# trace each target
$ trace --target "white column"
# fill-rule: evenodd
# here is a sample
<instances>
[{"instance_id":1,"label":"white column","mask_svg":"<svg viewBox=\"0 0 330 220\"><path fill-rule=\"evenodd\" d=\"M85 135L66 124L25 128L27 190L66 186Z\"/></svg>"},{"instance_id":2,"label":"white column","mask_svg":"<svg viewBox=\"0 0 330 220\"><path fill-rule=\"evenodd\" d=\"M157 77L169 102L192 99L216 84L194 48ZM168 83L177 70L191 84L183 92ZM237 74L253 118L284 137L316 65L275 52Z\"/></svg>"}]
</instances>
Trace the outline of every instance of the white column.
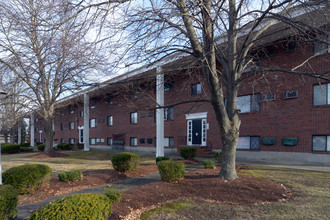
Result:
<instances>
[{"instance_id":1,"label":"white column","mask_svg":"<svg viewBox=\"0 0 330 220\"><path fill-rule=\"evenodd\" d=\"M17 144L20 145L21 143L21 127L19 124L18 129L18 140Z\"/></svg>"},{"instance_id":2,"label":"white column","mask_svg":"<svg viewBox=\"0 0 330 220\"><path fill-rule=\"evenodd\" d=\"M164 155L164 109L162 108L157 108L156 111L156 157L163 157ZM157 67L156 86L156 100L157 104L156 107L160 107L164 106L164 76L161 72L161 67Z\"/></svg>"},{"instance_id":3,"label":"white column","mask_svg":"<svg viewBox=\"0 0 330 220\"><path fill-rule=\"evenodd\" d=\"M34 147L34 128L35 130L34 125L34 115L32 112L30 115L30 146L33 147Z\"/></svg>"},{"instance_id":4,"label":"white column","mask_svg":"<svg viewBox=\"0 0 330 220\"><path fill-rule=\"evenodd\" d=\"M89 96L86 92L84 95L84 128L83 132L84 146L84 151L89 151Z\"/></svg>"}]
</instances>

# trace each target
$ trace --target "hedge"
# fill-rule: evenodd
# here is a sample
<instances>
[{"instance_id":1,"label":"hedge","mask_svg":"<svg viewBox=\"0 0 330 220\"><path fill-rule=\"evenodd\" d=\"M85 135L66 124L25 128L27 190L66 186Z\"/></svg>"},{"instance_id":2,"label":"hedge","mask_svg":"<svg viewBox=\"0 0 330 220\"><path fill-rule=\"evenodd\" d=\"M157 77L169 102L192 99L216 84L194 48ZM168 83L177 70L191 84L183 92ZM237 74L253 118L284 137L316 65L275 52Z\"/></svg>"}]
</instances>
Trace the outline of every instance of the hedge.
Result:
<instances>
[{"instance_id":1,"label":"hedge","mask_svg":"<svg viewBox=\"0 0 330 220\"><path fill-rule=\"evenodd\" d=\"M137 170L140 164L141 160L140 155L133 153L123 152L125 153L121 153L113 155L111 160L114 169L120 172L125 172L135 170Z\"/></svg>"},{"instance_id":2,"label":"hedge","mask_svg":"<svg viewBox=\"0 0 330 220\"><path fill-rule=\"evenodd\" d=\"M156 165L159 161L168 160L169 160L169 157L164 156L162 157L156 157Z\"/></svg>"},{"instance_id":3,"label":"hedge","mask_svg":"<svg viewBox=\"0 0 330 220\"><path fill-rule=\"evenodd\" d=\"M203 160L203 164L205 168L210 169L215 169L216 165L216 163L212 161L209 160L205 160L204 162Z\"/></svg>"},{"instance_id":4,"label":"hedge","mask_svg":"<svg viewBox=\"0 0 330 220\"><path fill-rule=\"evenodd\" d=\"M7 153L11 154L20 152L20 146L15 144L1 144L1 152L3 153Z\"/></svg>"},{"instance_id":5,"label":"hedge","mask_svg":"<svg viewBox=\"0 0 330 220\"><path fill-rule=\"evenodd\" d=\"M158 162L157 166L162 180L170 182L174 182L179 181L184 178L185 172L185 167L183 162L176 161L172 160L164 160Z\"/></svg>"},{"instance_id":6,"label":"hedge","mask_svg":"<svg viewBox=\"0 0 330 220\"><path fill-rule=\"evenodd\" d=\"M45 147L45 144L39 144L37 147L38 150L40 151L44 151Z\"/></svg>"},{"instance_id":7,"label":"hedge","mask_svg":"<svg viewBox=\"0 0 330 220\"><path fill-rule=\"evenodd\" d=\"M192 147L181 147L180 150L180 156L184 158L185 159L191 159L195 158L196 154L196 148Z\"/></svg>"},{"instance_id":8,"label":"hedge","mask_svg":"<svg viewBox=\"0 0 330 220\"><path fill-rule=\"evenodd\" d=\"M58 149L65 150L72 150L72 147L73 145L69 143L63 143L56 145L57 150Z\"/></svg>"},{"instance_id":9,"label":"hedge","mask_svg":"<svg viewBox=\"0 0 330 220\"><path fill-rule=\"evenodd\" d=\"M3 173L3 181L5 184L9 184L17 188L20 194L26 194L31 193L37 190L42 188L46 185L47 185L50 179L50 175L52 172L51 168L49 166L38 164L25 164L27 165L23 165L11 168L7 170Z\"/></svg>"},{"instance_id":10,"label":"hedge","mask_svg":"<svg viewBox=\"0 0 330 220\"><path fill-rule=\"evenodd\" d=\"M31 147L20 147L20 151L23 152L29 152L33 151L33 148Z\"/></svg>"},{"instance_id":11,"label":"hedge","mask_svg":"<svg viewBox=\"0 0 330 220\"><path fill-rule=\"evenodd\" d=\"M30 147L30 143L26 142L21 142L20 145L22 147Z\"/></svg>"},{"instance_id":12,"label":"hedge","mask_svg":"<svg viewBox=\"0 0 330 220\"><path fill-rule=\"evenodd\" d=\"M112 212L112 204L109 198L105 195L94 193L86 193L82 194L76 194L64 197L48 204L37 211L30 216L30 220L58 219L72 220L75 219L90 219L97 220L101 219L103 220L109 218Z\"/></svg>"},{"instance_id":13,"label":"hedge","mask_svg":"<svg viewBox=\"0 0 330 220\"><path fill-rule=\"evenodd\" d=\"M59 180L62 181L66 182L81 181L82 179L82 172L79 170L75 170L73 171L63 172L58 174Z\"/></svg>"},{"instance_id":14,"label":"hedge","mask_svg":"<svg viewBox=\"0 0 330 220\"><path fill-rule=\"evenodd\" d=\"M221 162L222 154L222 152L215 152L214 158L219 162Z\"/></svg>"},{"instance_id":15,"label":"hedge","mask_svg":"<svg viewBox=\"0 0 330 220\"><path fill-rule=\"evenodd\" d=\"M18 196L17 198L18 193L17 189L10 185L0 185L0 219L15 219L17 213L16 206L17 208Z\"/></svg>"}]
</instances>

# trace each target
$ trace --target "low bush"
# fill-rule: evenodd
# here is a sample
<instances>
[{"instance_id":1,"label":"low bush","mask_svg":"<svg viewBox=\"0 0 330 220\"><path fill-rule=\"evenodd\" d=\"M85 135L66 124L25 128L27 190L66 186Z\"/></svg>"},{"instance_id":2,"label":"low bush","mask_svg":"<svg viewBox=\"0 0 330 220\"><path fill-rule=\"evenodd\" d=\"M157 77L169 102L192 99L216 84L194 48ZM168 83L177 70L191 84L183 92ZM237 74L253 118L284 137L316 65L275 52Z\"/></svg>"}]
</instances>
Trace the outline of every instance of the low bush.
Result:
<instances>
[{"instance_id":1,"label":"low bush","mask_svg":"<svg viewBox=\"0 0 330 220\"><path fill-rule=\"evenodd\" d=\"M45 144L39 144L37 147L38 150L40 151L44 151L45 147Z\"/></svg>"},{"instance_id":2,"label":"low bush","mask_svg":"<svg viewBox=\"0 0 330 220\"><path fill-rule=\"evenodd\" d=\"M179 181L184 178L185 172L185 167L183 162L176 161L172 160L162 160L164 161L159 161L157 165L162 180L170 182L174 182Z\"/></svg>"},{"instance_id":3,"label":"low bush","mask_svg":"<svg viewBox=\"0 0 330 220\"><path fill-rule=\"evenodd\" d=\"M37 211L30 216L30 220L58 219L64 219L68 220L79 219L86 219L101 220L108 219L112 212L112 204L107 196L105 195L94 193L85 193L83 194L76 194L64 197L48 204Z\"/></svg>"},{"instance_id":4,"label":"low bush","mask_svg":"<svg viewBox=\"0 0 330 220\"><path fill-rule=\"evenodd\" d=\"M69 143L63 143L56 145L57 150L58 149L65 150L72 150L73 145Z\"/></svg>"},{"instance_id":5,"label":"low bush","mask_svg":"<svg viewBox=\"0 0 330 220\"><path fill-rule=\"evenodd\" d=\"M195 158L196 154L196 148L192 147L184 147L180 148L180 156L184 158L185 159L191 159Z\"/></svg>"},{"instance_id":6,"label":"low bush","mask_svg":"<svg viewBox=\"0 0 330 220\"><path fill-rule=\"evenodd\" d=\"M1 144L1 151L2 153L6 153L11 154L20 152L20 146L15 144Z\"/></svg>"},{"instance_id":7,"label":"low bush","mask_svg":"<svg viewBox=\"0 0 330 220\"><path fill-rule=\"evenodd\" d=\"M135 170L137 170L140 164L141 160L140 155L133 153L123 152L125 153L121 153L113 155L111 160L114 169L120 172L125 172Z\"/></svg>"},{"instance_id":8,"label":"low bush","mask_svg":"<svg viewBox=\"0 0 330 220\"><path fill-rule=\"evenodd\" d=\"M20 151L23 152L29 152L33 151L33 148L29 147L20 147Z\"/></svg>"},{"instance_id":9,"label":"low bush","mask_svg":"<svg viewBox=\"0 0 330 220\"><path fill-rule=\"evenodd\" d=\"M203 160L203 164L205 168L210 169L215 169L216 165L216 163L212 161L209 160L205 160L204 162Z\"/></svg>"},{"instance_id":10,"label":"low bush","mask_svg":"<svg viewBox=\"0 0 330 220\"><path fill-rule=\"evenodd\" d=\"M221 158L222 154L221 152L215 152L214 158L219 162L221 162Z\"/></svg>"},{"instance_id":11,"label":"low bush","mask_svg":"<svg viewBox=\"0 0 330 220\"><path fill-rule=\"evenodd\" d=\"M62 181L66 182L81 181L82 179L82 172L79 170L75 170L73 171L63 172L58 174L59 180Z\"/></svg>"},{"instance_id":12,"label":"low bush","mask_svg":"<svg viewBox=\"0 0 330 220\"><path fill-rule=\"evenodd\" d=\"M18 200L18 191L13 186L9 185L0 185L0 219L15 219L17 211L16 209Z\"/></svg>"},{"instance_id":13,"label":"low bush","mask_svg":"<svg viewBox=\"0 0 330 220\"><path fill-rule=\"evenodd\" d=\"M169 160L169 157L163 156L165 157L156 157L156 165L159 161L168 160Z\"/></svg>"},{"instance_id":14,"label":"low bush","mask_svg":"<svg viewBox=\"0 0 330 220\"><path fill-rule=\"evenodd\" d=\"M22 147L30 147L30 143L26 142L21 142L20 145Z\"/></svg>"},{"instance_id":15,"label":"low bush","mask_svg":"<svg viewBox=\"0 0 330 220\"><path fill-rule=\"evenodd\" d=\"M122 191L120 191L114 188L114 187L110 187L106 190L105 194L110 200L112 203L116 202L120 202L122 199L123 194Z\"/></svg>"},{"instance_id":16,"label":"low bush","mask_svg":"<svg viewBox=\"0 0 330 220\"><path fill-rule=\"evenodd\" d=\"M44 187L46 185L47 185L50 179L50 175L52 172L51 168L49 166L38 164L25 164L27 165L23 165L11 168L7 170L3 173L3 181L5 184L9 184L13 186L18 189L19 193L24 194L32 193L33 192Z\"/></svg>"}]
</instances>

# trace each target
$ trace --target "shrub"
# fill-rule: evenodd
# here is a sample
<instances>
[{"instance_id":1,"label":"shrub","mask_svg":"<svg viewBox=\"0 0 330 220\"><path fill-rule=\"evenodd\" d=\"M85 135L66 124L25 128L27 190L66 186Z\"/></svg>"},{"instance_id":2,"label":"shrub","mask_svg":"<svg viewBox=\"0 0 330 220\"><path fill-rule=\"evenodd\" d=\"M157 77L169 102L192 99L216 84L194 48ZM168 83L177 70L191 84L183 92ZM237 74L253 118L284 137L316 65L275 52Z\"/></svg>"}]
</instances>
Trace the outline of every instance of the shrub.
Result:
<instances>
[{"instance_id":1,"label":"shrub","mask_svg":"<svg viewBox=\"0 0 330 220\"><path fill-rule=\"evenodd\" d=\"M180 149L180 156L184 158L185 159L193 159L196 155L196 148L192 147L183 147L181 148Z\"/></svg>"},{"instance_id":2,"label":"shrub","mask_svg":"<svg viewBox=\"0 0 330 220\"><path fill-rule=\"evenodd\" d=\"M76 180L81 181L82 179L82 172L79 170L74 170L76 171L71 171L59 173L58 176L60 181L69 182L78 181Z\"/></svg>"},{"instance_id":3,"label":"shrub","mask_svg":"<svg viewBox=\"0 0 330 220\"><path fill-rule=\"evenodd\" d=\"M18 189L19 193L24 194L26 194L31 193L43 187L48 184L52 171L50 167L45 165L37 164L25 164L27 165L23 165L11 168L7 170L3 173L3 181L5 184L9 184L13 186Z\"/></svg>"},{"instance_id":4,"label":"shrub","mask_svg":"<svg viewBox=\"0 0 330 220\"><path fill-rule=\"evenodd\" d=\"M73 145L69 143L60 143L62 144L58 144L57 147L56 145L57 149L66 150L72 150L72 147Z\"/></svg>"},{"instance_id":5,"label":"shrub","mask_svg":"<svg viewBox=\"0 0 330 220\"><path fill-rule=\"evenodd\" d=\"M30 143L26 142L21 142L20 145L22 147L30 147Z\"/></svg>"},{"instance_id":6,"label":"shrub","mask_svg":"<svg viewBox=\"0 0 330 220\"><path fill-rule=\"evenodd\" d=\"M204 162L203 160L203 164L205 168L210 169L215 169L216 165L216 163L212 161L209 160L205 160Z\"/></svg>"},{"instance_id":7,"label":"shrub","mask_svg":"<svg viewBox=\"0 0 330 220\"><path fill-rule=\"evenodd\" d=\"M37 147L38 150L40 151L44 151L45 147L45 144L39 144Z\"/></svg>"},{"instance_id":8,"label":"shrub","mask_svg":"<svg viewBox=\"0 0 330 220\"><path fill-rule=\"evenodd\" d=\"M215 154L214 158L219 162L221 162L221 157L222 153L220 152L215 152Z\"/></svg>"},{"instance_id":9,"label":"shrub","mask_svg":"<svg viewBox=\"0 0 330 220\"><path fill-rule=\"evenodd\" d=\"M1 144L1 152L3 153L7 153L11 154L20 152L20 146L15 144Z\"/></svg>"},{"instance_id":10,"label":"shrub","mask_svg":"<svg viewBox=\"0 0 330 220\"><path fill-rule=\"evenodd\" d=\"M20 151L23 152L29 152L33 151L33 148L29 147L20 147Z\"/></svg>"},{"instance_id":11,"label":"shrub","mask_svg":"<svg viewBox=\"0 0 330 220\"><path fill-rule=\"evenodd\" d=\"M106 219L111 216L112 210L112 205L108 197L104 195L95 193L86 193L82 194L76 194L64 197L48 204L37 211L30 216L30 220L58 219L64 219L68 220L79 219L91 219L95 220L102 219L102 220Z\"/></svg>"},{"instance_id":12,"label":"shrub","mask_svg":"<svg viewBox=\"0 0 330 220\"><path fill-rule=\"evenodd\" d=\"M157 157L156 160L156 165L159 161L168 160L169 160L169 157L163 156L165 157Z\"/></svg>"},{"instance_id":13,"label":"shrub","mask_svg":"<svg viewBox=\"0 0 330 220\"><path fill-rule=\"evenodd\" d=\"M111 160L113 165L114 169L120 172L125 172L135 170L139 167L141 160L140 156L138 154L125 152L123 153L121 153L113 155Z\"/></svg>"},{"instance_id":14,"label":"shrub","mask_svg":"<svg viewBox=\"0 0 330 220\"><path fill-rule=\"evenodd\" d=\"M159 161L157 165L158 167L161 178L163 180L170 182L180 181L184 176L185 174L185 170L184 163L182 162L171 160L162 160L164 161Z\"/></svg>"},{"instance_id":15,"label":"shrub","mask_svg":"<svg viewBox=\"0 0 330 220\"><path fill-rule=\"evenodd\" d=\"M122 191L120 191L116 189L113 187L109 187L107 191L106 190L105 195L109 198L112 203L115 202L120 202L122 199L122 195L123 195Z\"/></svg>"},{"instance_id":16,"label":"shrub","mask_svg":"<svg viewBox=\"0 0 330 220\"><path fill-rule=\"evenodd\" d=\"M18 197L17 198L18 193L17 189L10 185L0 185L0 219L6 219L13 218L13 220L16 216L17 211L16 209L17 205Z\"/></svg>"}]
</instances>

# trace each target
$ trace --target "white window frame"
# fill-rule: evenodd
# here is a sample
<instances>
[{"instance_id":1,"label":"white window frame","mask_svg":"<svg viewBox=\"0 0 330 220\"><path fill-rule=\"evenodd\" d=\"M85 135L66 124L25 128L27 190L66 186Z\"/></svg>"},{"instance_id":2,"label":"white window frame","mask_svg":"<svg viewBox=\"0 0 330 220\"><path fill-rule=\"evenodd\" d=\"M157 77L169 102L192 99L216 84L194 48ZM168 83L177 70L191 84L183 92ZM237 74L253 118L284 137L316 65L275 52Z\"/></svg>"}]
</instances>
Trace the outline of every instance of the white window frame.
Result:
<instances>
[{"instance_id":1,"label":"white window frame","mask_svg":"<svg viewBox=\"0 0 330 220\"><path fill-rule=\"evenodd\" d=\"M89 124L90 128L95 128L96 126L96 119L94 118L92 119L90 119L90 126Z\"/></svg>"},{"instance_id":2,"label":"white window frame","mask_svg":"<svg viewBox=\"0 0 330 220\"><path fill-rule=\"evenodd\" d=\"M130 124L137 124L138 120L138 113L136 112L131 112L130 115Z\"/></svg>"}]
</instances>

